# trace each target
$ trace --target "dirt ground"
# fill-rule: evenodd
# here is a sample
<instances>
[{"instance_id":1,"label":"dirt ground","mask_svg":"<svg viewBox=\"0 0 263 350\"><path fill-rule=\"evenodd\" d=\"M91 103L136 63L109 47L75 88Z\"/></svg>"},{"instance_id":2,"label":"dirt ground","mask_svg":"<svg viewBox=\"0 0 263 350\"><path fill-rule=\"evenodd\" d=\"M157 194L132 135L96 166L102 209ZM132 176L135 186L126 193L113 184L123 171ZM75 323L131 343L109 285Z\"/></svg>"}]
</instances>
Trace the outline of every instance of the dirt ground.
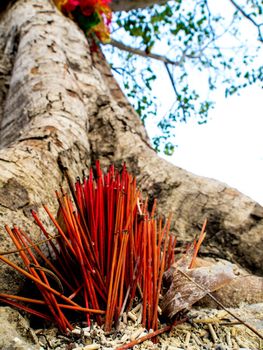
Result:
<instances>
[{"instance_id":1,"label":"dirt ground","mask_svg":"<svg viewBox=\"0 0 263 350\"><path fill-rule=\"evenodd\" d=\"M132 348L136 349L189 350L233 350L258 350L263 349L263 340L242 324L238 322L224 310L208 309L199 309L193 308L188 314L189 320L173 328L171 332L165 333L157 337L157 342L147 340ZM75 349L79 350L98 349L117 349L128 343L132 340L138 339L149 333L139 324L139 319L135 312L135 317L123 317L118 329L109 334L105 334L102 328L94 324L91 328L83 326L83 328L76 326L72 333L67 336L59 335L56 329L43 330L39 328L36 332L42 349L70 350ZM231 309L235 314L248 323L259 332L263 336L263 303L240 307L237 309Z\"/></svg>"}]
</instances>

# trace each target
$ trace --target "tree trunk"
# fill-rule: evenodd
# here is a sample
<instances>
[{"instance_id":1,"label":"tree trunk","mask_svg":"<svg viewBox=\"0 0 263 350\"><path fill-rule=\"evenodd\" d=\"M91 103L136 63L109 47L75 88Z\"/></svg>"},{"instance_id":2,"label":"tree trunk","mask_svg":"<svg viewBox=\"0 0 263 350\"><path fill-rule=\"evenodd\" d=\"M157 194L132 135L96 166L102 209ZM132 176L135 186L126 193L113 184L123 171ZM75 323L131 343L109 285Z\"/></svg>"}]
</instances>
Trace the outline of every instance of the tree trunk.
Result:
<instances>
[{"instance_id":1,"label":"tree trunk","mask_svg":"<svg viewBox=\"0 0 263 350\"><path fill-rule=\"evenodd\" d=\"M15 224L29 231L36 240L41 234L31 218L30 209L37 210L49 229L53 230L42 209L42 203L47 204L55 215L57 208L54 191L66 184L61 167L67 166L72 177L79 175L98 158L104 168L111 163L118 165L125 161L129 169L137 177L140 188L149 196L150 204L156 196L158 200L159 212L164 215L173 212L173 224L172 229L180 241L184 242L199 233L203 220L208 217L207 238L202 252L238 261L258 273L263 273L263 208L247 197L219 182L196 176L172 165L159 157L152 148L143 125L116 83L104 58L100 52L91 52L90 46L86 38L76 24L61 15L49 0L19 0L1 15L0 50L0 120L1 124L0 139L0 201L1 253L14 249L3 228L5 224L11 225ZM2 264L0 282L3 290L16 291L20 285L18 281L14 281L14 272Z\"/></svg>"}]
</instances>

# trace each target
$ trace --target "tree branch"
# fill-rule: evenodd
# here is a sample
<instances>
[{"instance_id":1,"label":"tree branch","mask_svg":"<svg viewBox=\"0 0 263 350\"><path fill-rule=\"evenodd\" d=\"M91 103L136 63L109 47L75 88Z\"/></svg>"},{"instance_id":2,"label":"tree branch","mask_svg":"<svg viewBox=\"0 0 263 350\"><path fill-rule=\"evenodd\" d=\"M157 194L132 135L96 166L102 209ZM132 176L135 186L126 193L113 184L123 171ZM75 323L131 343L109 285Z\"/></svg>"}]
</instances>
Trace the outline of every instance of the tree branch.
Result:
<instances>
[{"instance_id":1,"label":"tree branch","mask_svg":"<svg viewBox=\"0 0 263 350\"><path fill-rule=\"evenodd\" d=\"M182 63L182 59L178 61L174 61L164 56L157 54L151 53L146 53L146 52L136 48L131 47L126 45L121 42L111 39L110 45L111 45L121 50L125 51L141 56L145 58L151 58L162 62L166 64L170 64L176 66L180 66Z\"/></svg>"},{"instance_id":2,"label":"tree branch","mask_svg":"<svg viewBox=\"0 0 263 350\"><path fill-rule=\"evenodd\" d=\"M112 10L116 12L119 11L128 11L137 9L141 8L145 8L151 6L155 4L161 5L166 3L168 1L166 0L143 0L145 1L139 0L124 1L118 0L112 0L111 5Z\"/></svg>"},{"instance_id":3,"label":"tree branch","mask_svg":"<svg viewBox=\"0 0 263 350\"><path fill-rule=\"evenodd\" d=\"M263 24L263 23L259 24L248 14L242 9L242 7L237 4L234 0L230 0L230 1L235 8L246 18L258 29L258 39L262 44L263 42L263 36L261 32L261 28L260 28Z\"/></svg>"}]
</instances>

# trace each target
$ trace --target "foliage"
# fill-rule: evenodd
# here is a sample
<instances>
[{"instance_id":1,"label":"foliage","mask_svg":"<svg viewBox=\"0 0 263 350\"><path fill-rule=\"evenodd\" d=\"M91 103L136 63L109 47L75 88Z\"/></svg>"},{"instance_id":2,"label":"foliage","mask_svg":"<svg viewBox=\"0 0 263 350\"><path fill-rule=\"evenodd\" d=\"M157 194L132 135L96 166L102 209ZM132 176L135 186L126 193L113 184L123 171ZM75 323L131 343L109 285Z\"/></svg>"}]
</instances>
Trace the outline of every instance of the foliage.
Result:
<instances>
[{"instance_id":1,"label":"foliage","mask_svg":"<svg viewBox=\"0 0 263 350\"><path fill-rule=\"evenodd\" d=\"M200 124L206 122L209 111L213 106L213 92L216 88L224 86L226 97L239 92L243 88L262 80L262 65L257 59L262 41L260 17L263 11L262 2L255 0L249 0L243 5L237 5L233 0L228 0L219 7L211 0L187 1L175 0L161 6L157 5L141 10L134 10L127 13L115 13L113 20L112 38L123 43L129 43L126 52L113 47L104 50L116 74L117 79L121 80L127 95L144 122L148 114L157 115L157 104L151 93L157 73L153 61L150 57L152 53L164 56L174 63L162 63L164 67L162 75L167 70L172 84L175 96L175 101L172 107L158 124L160 131L153 139L153 143L157 151L164 151L168 154L172 153L174 147L170 142L176 122L186 122L191 117L195 117ZM244 36L247 29L258 30L258 44L251 47ZM140 49L143 57L134 56L129 48L135 48ZM223 5L227 9L222 12Z\"/></svg>"},{"instance_id":2,"label":"foliage","mask_svg":"<svg viewBox=\"0 0 263 350\"><path fill-rule=\"evenodd\" d=\"M76 21L80 27L87 35L94 34L101 42L105 43L109 42L110 37L109 26L111 22L112 15L111 10L109 6L110 0L53 0L56 5L63 13Z\"/></svg>"},{"instance_id":3,"label":"foliage","mask_svg":"<svg viewBox=\"0 0 263 350\"><path fill-rule=\"evenodd\" d=\"M115 56L114 62L111 66L116 75L119 76L120 82L124 91L126 91L127 96L133 105L140 118L144 122L149 115L156 115L157 111L156 103L154 103L155 99L152 93L152 82L156 79L156 75L153 70L148 63L150 63L149 58L146 65L138 65L138 61L136 56L129 53L125 53L120 55ZM130 64L124 67L122 65L122 61L124 57ZM118 59L120 63L118 66ZM113 50L112 53L116 53Z\"/></svg>"}]
</instances>

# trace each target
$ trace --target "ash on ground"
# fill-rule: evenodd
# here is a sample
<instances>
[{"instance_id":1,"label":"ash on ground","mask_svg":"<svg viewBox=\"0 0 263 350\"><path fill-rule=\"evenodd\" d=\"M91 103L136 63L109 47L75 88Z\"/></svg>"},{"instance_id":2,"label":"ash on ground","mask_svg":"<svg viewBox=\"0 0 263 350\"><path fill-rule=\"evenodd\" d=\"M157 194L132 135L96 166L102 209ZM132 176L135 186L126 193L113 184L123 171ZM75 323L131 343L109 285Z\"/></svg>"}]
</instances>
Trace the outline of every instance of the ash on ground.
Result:
<instances>
[{"instance_id":1,"label":"ash on ground","mask_svg":"<svg viewBox=\"0 0 263 350\"><path fill-rule=\"evenodd\" d=\"M224 310L199 309L192 309L188 314L189 320L173 328L170 332L164 333L153 340L147 340L137 345L133 346L133 349L187 350L258 350L263 349L263 343L261 339L244 325L239 323ZM36 331L38 337L41 350L74 350L103 349L108 350L117 349L134 340L141 338L149 333L146 329L141 326L139 316L135 313L128 315L124 314L117 328L112 330L110 334L105 333L103 329L94 322L90 328L84 324L76 326L67 336L59 334L58 330L54 328L46 330L40 329ZM257 330L263 334L263 304L262 303L242 307L238 309L231 309L236 315L243 319ZM159 328L166 326L160 324Z\"/></svg>"}]
</instances>

